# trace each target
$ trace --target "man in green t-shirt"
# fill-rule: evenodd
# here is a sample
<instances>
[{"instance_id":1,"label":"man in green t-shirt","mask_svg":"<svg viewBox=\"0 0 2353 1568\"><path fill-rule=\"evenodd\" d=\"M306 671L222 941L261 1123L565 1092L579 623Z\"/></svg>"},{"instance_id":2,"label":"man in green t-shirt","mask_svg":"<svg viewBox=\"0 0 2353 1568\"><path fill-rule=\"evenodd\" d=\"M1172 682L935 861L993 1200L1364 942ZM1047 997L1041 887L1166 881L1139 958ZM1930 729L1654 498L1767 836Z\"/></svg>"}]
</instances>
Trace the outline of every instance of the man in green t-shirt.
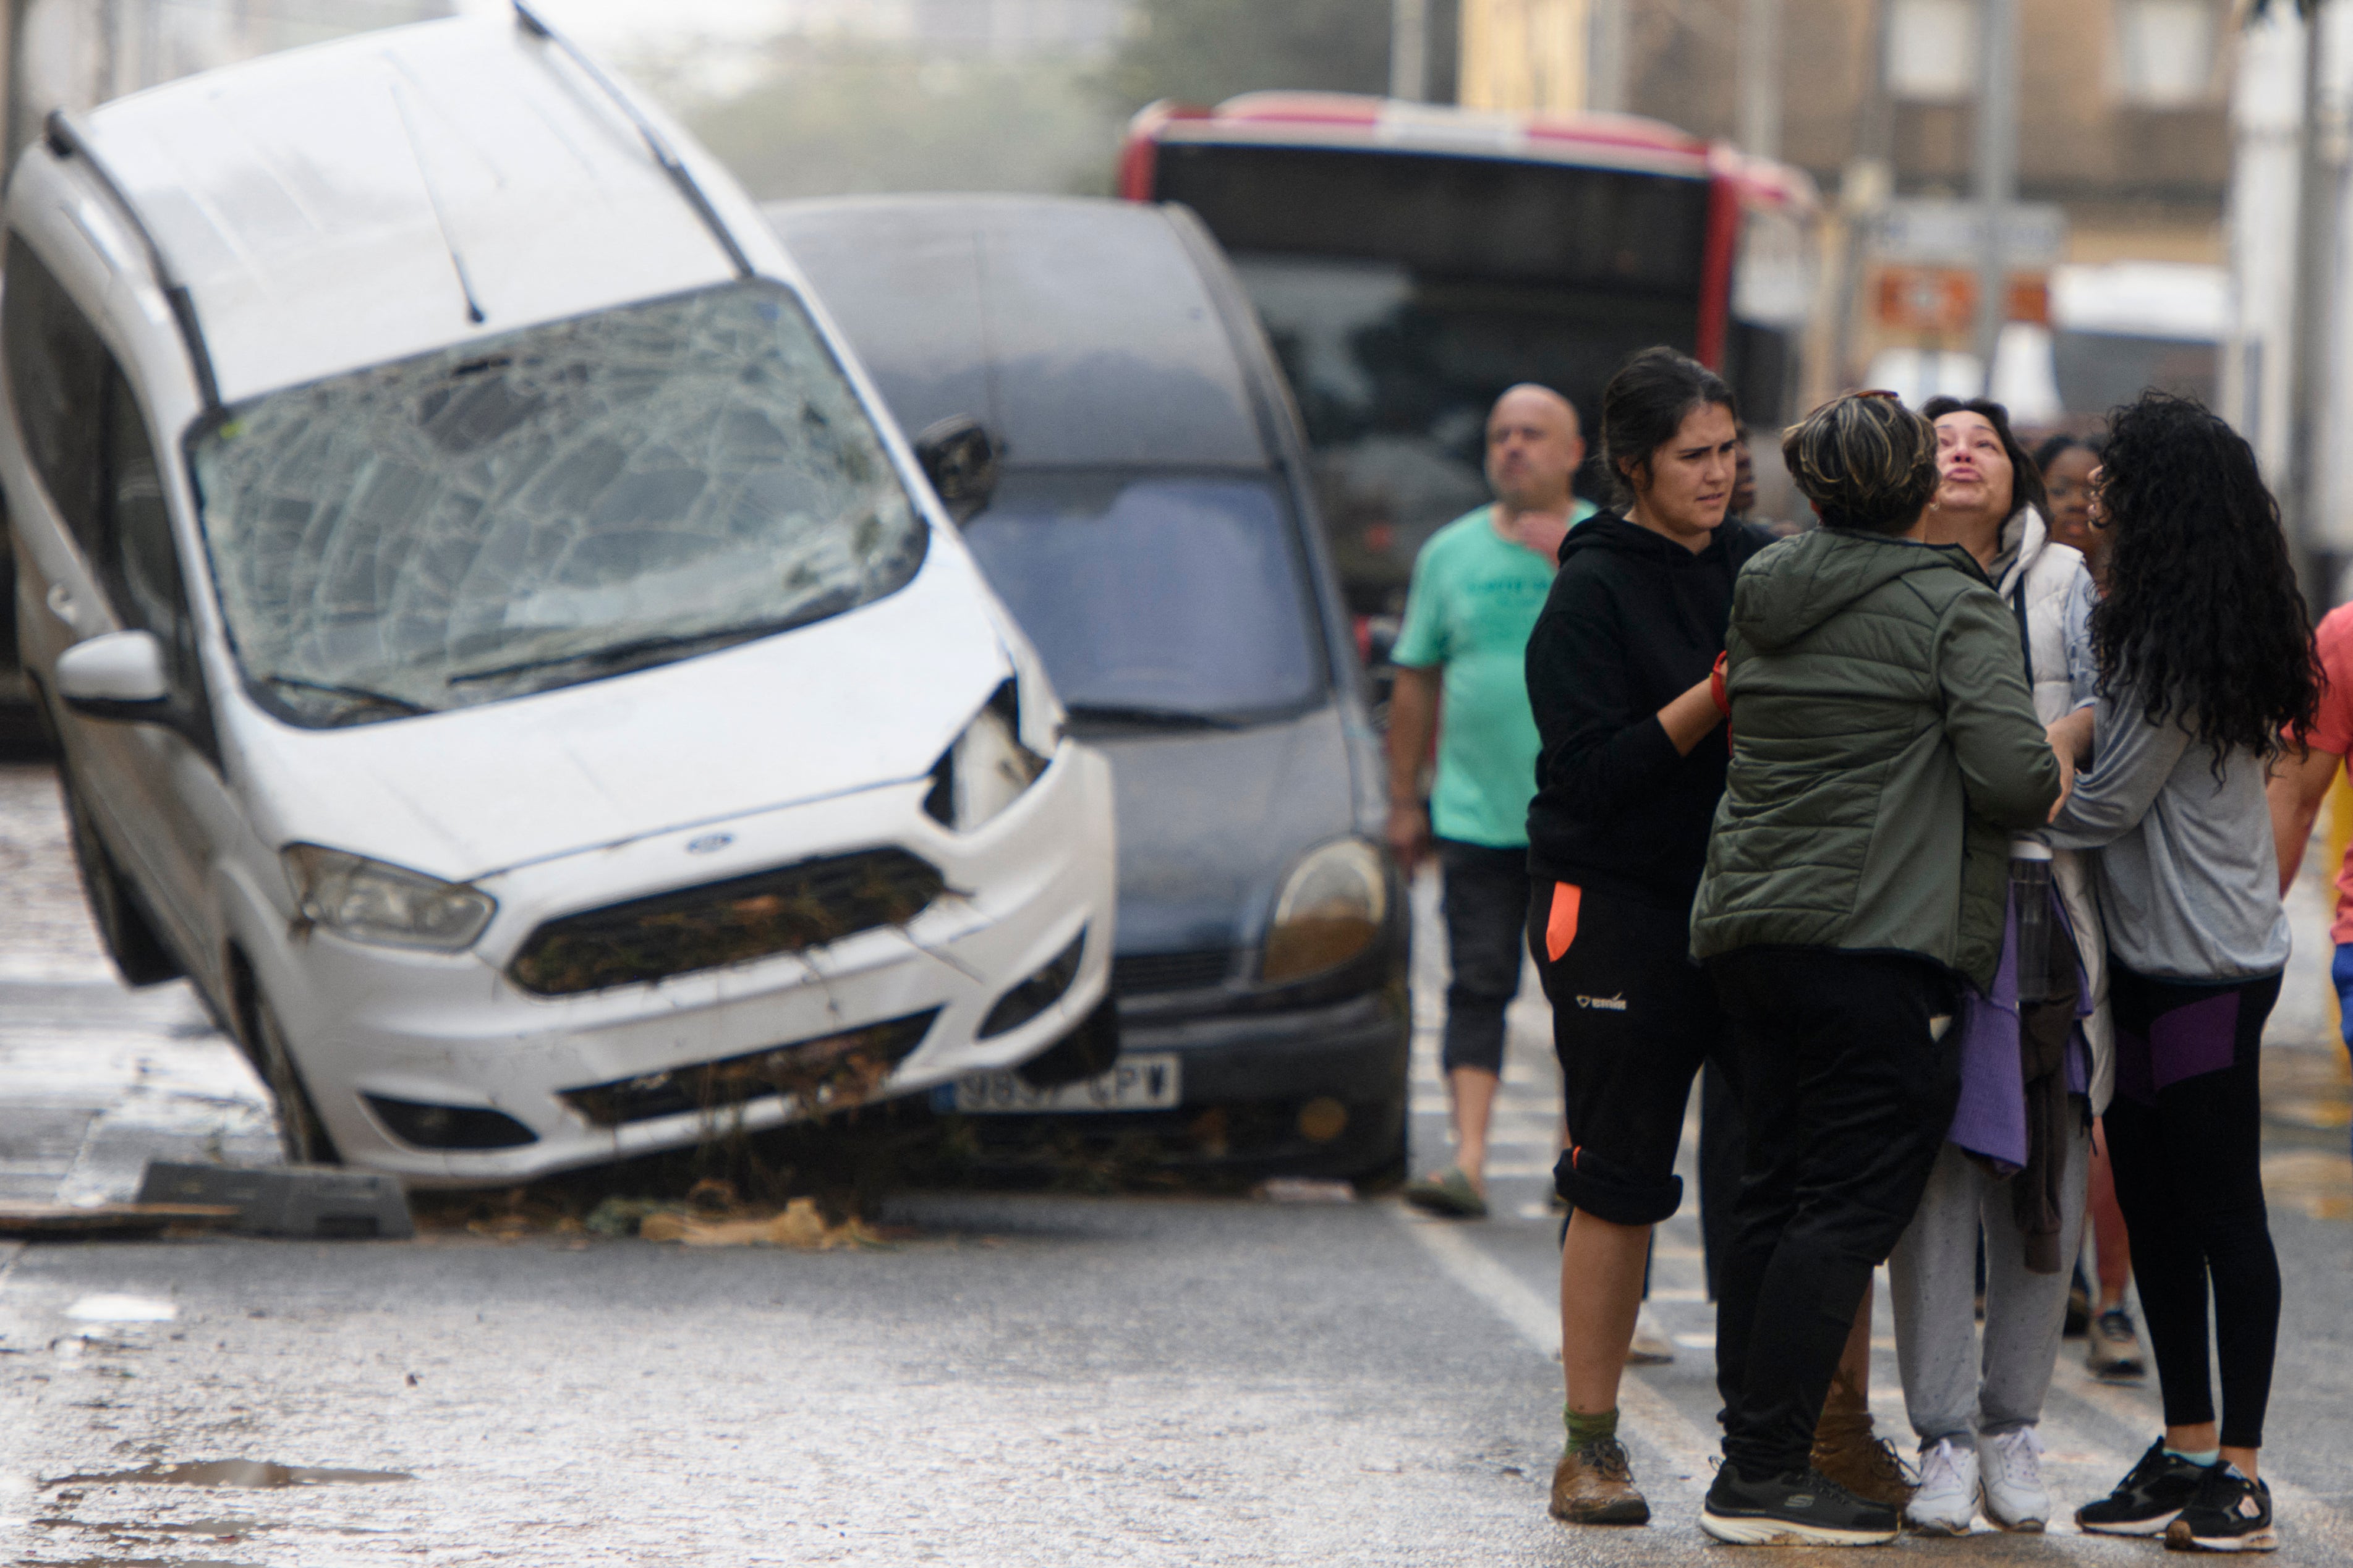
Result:
<instances>
[{"instance_id":1,"label":"man in green t-shirt","mask_svg":"<svg viewBox=\"0 0 2353 1568\"><path fill-rule=\"evenodd\" d=\"M1390 776L1389 844L1409 874L1434 847L1443 878L1443 905L1451 970L1442 1054L1453 1110L1456 1163L1408 1186L1407 1200L1428 1211L1463 1217L1483 1216L1487 1131L1503 1061L1505 1009L1518 989L1529 897L1525 818L1535 784L1539 742L1525 682L1525 647L1550 590L1562 539L1595 508L1572 497L1569 481L1586 455L1577 414L1567 400L1548 388L1525 384L1506 390L1491 413L1486 430L1486 474L1498 500L1450 523L1429 540L1416 562L1393 660L1397 668L1388 737ZM1426 815L1418 785L1435 729L1438 732L1435 780Z\"/></svg>"}]
</instances>

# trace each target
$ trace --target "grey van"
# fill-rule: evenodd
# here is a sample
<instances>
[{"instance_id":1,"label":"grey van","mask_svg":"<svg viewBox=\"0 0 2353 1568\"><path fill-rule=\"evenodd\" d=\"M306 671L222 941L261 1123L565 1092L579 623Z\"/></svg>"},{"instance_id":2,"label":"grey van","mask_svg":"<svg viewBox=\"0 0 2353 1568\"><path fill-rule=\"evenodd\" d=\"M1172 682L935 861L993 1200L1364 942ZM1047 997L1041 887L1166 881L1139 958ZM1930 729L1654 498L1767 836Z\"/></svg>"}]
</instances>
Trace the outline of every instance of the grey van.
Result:
<instances>
[{"instance_id":1,"label":"grey van","mask_svg":"<svg viewBox=\"0 0 2353 1568\"><path fill-rule=\"evenodd\" d=\"M987 576L1037 647L1080 734L1111 758L1120 821L1115 989L1122 1063L1101 1081L1041 1091L988 1074L934 1093L935 1107L965 1112L983 1150L1037 1133L1036 1116L1064 1118L1057 1131L1088 1141L1145 1138L1165 1162L1357 1176L1403 1171L1409 1018L1405 983L1408 915L1401 881L1381 844L1386 774L1365 707L1360 663L1317 520L1300 420L1259 324L1215 242L1187 210L1098 200L914 195L778 204L763 209L919 449Z\"/></svg>"}]
</instances>

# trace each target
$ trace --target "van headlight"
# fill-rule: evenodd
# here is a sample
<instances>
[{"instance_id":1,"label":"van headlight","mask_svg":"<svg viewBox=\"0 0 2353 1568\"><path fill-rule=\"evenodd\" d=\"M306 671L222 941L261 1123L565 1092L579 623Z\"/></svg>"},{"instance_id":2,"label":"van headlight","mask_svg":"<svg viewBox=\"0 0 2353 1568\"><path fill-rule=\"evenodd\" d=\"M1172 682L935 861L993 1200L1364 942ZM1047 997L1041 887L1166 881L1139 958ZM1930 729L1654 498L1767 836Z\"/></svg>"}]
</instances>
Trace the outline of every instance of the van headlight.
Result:
<instances>
[{"instance_id":1,"label":"van headlight","mask_svg":"<svg viewBox=\"0 0 2353 1568\"><path fill-rule=\"evenodd\" d=\"M932 770L933 785L923 807L935 820L959 832L974 831L997 816L1032 784L1047 766L1047 760L1030 750L1019 740L1019 715L1016 683L1006 680Z\"/></svg>"},{"instance_id":2,"label":"van headlight","mask_svg":"<svg viewBox=\"0 0 2353 1568\"><path fill-rule=\"evenodd\" d=\"M443 952L461 951L476 941L496 910L495 900L477 889L342 851L308 844L294 844L281 850L281 860L302 917L340 935L368 943Z\"/></svg>"},{"instance_id":3,"label":"van headlight","mask_svg":"<svg viewBox=\"0 0 2353 1568\"><path fill-rule=\"evenodd\" d=\"M1304 857L1290 874L1278 899L1263 951L1260 979L1266 984L1299 980L1326 971L1359 955L1377 940L1386 919L1387 886L1379 853L1364 839L1345 838L1323 845Z\"/></svg>"}]
</instances>

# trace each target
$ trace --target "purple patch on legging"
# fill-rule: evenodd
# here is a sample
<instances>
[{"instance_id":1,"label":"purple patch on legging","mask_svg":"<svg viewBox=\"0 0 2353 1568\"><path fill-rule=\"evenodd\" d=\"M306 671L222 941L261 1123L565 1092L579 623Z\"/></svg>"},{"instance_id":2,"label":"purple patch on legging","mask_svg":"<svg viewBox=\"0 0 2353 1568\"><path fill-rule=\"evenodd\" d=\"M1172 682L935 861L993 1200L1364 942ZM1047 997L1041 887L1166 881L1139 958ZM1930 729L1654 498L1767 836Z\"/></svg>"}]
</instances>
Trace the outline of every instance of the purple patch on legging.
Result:
<instances>
[{"instance_id":1,"label":"purple patch on legging","mask_svg":"<svg viewBox=\"0 0 2353 1568\"><path fill-rule=\"evenodd\" d=\"M2241 992L2235 988L2160 1015L2152 1020L2147 1050L2155 1088L2159 1090L2183 1079L2229 1068L2233 1060Z\"/></svg>"}]
</instances>

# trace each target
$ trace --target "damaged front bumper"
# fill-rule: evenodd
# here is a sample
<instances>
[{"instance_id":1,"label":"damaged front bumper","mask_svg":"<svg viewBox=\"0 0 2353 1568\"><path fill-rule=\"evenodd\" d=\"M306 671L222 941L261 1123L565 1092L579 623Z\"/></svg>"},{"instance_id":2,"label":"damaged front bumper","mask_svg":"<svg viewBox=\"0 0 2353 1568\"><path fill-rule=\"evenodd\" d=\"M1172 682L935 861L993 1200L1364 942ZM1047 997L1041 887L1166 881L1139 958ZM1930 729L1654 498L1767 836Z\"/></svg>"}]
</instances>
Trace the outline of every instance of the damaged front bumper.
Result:
<instances>
[{"instance_id":1,"label":"damaged front bumper","mask_svg":"<svg viewBox=\"0 0 2353 1568\"><path fill-rule=\"evenodd\" d=\"M924 814L924 780L670 832L512 870L475 884L499 900L498 913L472 951L451 956L362 945L314 929L288 935L253 956L259 984L280 1018L317 1110L344 1160L428 1185L489 1185L735 1134L929 1089L972 1071L1020 1065L1071 1032L1106 994L1115 902L1111 773L1099 754L1066 741L1031 787L981 829L955 834ZM742 959L746 923L776 942L849 932L801 949ZM688 896L716 889L733 922L712 936ZM776 879L809 864L838 875ZM699 941L717 965L691 966Z\"/></svg>"}]
</instances>

